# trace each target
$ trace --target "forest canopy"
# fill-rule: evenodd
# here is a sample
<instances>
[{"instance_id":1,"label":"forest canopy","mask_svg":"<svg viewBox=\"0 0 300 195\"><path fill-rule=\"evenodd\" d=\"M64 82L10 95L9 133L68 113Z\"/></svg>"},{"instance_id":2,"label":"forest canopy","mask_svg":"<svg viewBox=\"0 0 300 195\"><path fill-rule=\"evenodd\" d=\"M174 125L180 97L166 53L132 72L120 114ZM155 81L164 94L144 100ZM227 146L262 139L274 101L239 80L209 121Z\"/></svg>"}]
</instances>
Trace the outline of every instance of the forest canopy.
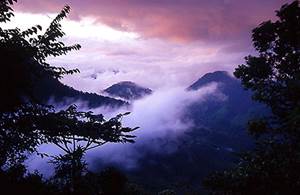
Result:
<instances>
[{"instance_id":1,"label":"forest canopy","mask_svg":"<svg viewBox=\"0 0 300 195\"><path fill-rule=\"evenodd\" d=\"M0 140L0 151L1 183L5 183L8 176L11 180L4 191L15 193L28 191L28 194L41 193L48 188L55 186L59 192L78 193L80 187L76 185L87 175L86 164L83 158L86 151L102 145L109 142L134 143L134 136L130 134L135 128L123 127L121 123L122 117L130 113L120 114L113 118L106 120L103 115L90 112L78 111L76 105L72 105L65 110L58 111L51 105L44 105L39 99L35 97L33 92L34 86L41 78L50 77L54 79L58 79L68 74L80 73L78 69L68 70L62 67L52 66L46 62L49 56L55 57L65 55L74 50L78 50L82 47L77 44L69 46L60 41L65 34L62 30L61 21L66 18L70 10L70 6L65 6L61 11L53 20L43 34L41 34L42 27L38 25L23 31L18 28L10 29L0 29L1 77L0 91L5 92L1 95L0 118ZM54 144L63 150L64 155L54 156L51 162L55 164L56 168L56 173L54 177L47 182L44 182L38 173L28 175L23 164L29 153L36 153L42 157L50 155L39 153L38 147L43 144ZM14 15L12 5L18 1L5 0L0 2L0 22L4 23L9 22ZM42 187L44 184L45 189L36 189L32 182L37 182ZM16 178L13 174L17 174L20 178ZM21 188L15 188L14 185L18 186ZM35 181L30 180L35 177Z\"/></svg>"},{"instance_id":2,"label":"forest canopy","mask_svg":"<svg viewBox=\"0 0 300 195\"><path fill-rule=\"evenodd\" d=\"M245 57L246 63L238 66L233 74L241 80L245 88L254 91L253 99L263 103L270 107L273 116L250 121L248 127L248 131L255 139L256 145L254 150L241 155L240 160L234 169L214 174L209 177L204 183L211 191L212 194L300 194L300 188L299 183L300 161L299 155L300 147L299 143L300 133L300 25L300 13L299 0L292 3L283 5L280 10L276 12L277 20L264 22L252 31L252 36L253 44L259 56L250 56Z\"/></svg>"},{"instance_id":3,"label":"forest canopy","mask_svg":"<svg viewBox=\"0 0 300 195\"><path fill-rule=\"evenodd\" d=\"M18 0L0 0L0 91L0 182L1 190L10 194L129 195L158 194L162 195L175 194L249 195L256 194L300 195L300 21L300 5L299 0L286 4L276 11L276 19L264 21L252 30L252 43L256 52L245 57L245 62L237 66L233 76L224 71L218 71L206 74L181 93L170 93L173 97L166 100L154 90L143 88L130 81L125 81L116 84L111 93L125 95L126 99L114 99L115 97L105 97L95 93L85 96L91 105L99 106L113 100L117 106L131 105L133 111L136 105L133 91L141 92L137 102L144 104L138 113L146 113L142 121L149 131L143 134L149 135L146 149L143 138L134 148L134 152L124 155L127 161L134 161L130 175L113 167L101 168L92 171L87 161L86 155L89 151L109 143L132 144L137 140L134 132L138 127L124 127L123 118L128 116L131 112L124 112L108 119L102 114L70 104L58 109L54 104L59 103L65 104L63 95L59 94L62 90L67 94L77 94L80 100L84 93L67 86L64 89L61 79L68 75L81 74L79 69L68 69L60 65L49 63L49 59L68 55L72 52L81 52L80 44L68 45L63 41L68 36L63 30L62 22L70 13L71 7L67 5L56 15L45 29L39 24L25 30L18 27L7 29L2 24L11 23L16 13L13 8ZM142 48L138 43L138 51L123 51L124 43L111 46L104 51L105 55L117 56L119 63L122 55L130 56L130 62L140 59L146 60L144 72L150 67L151 82L156 78L157 69L150 66L146 68L149 62L160 65L176 54L174 61L193 65L193 76L197 72L194 68L197 64L191 59L207 49L209 54L221 59L224 42L213 36L215 31L229 31L226 26L235 27L235 22L240 26L244 21L226 21L233 24L217 24L220 18L232 18L222 14L216 17L199 15L193 17L204 21L209 27L203 27L199 24L193 26L191 35L209 39L207 48L193 46L202 42L197 39L193 43L176 37L171 37L167 44L159 38L153 36L161 33L165 36L172 32L164 32L177 27L179 33L189 34L184 27L190 29L189 24L183 24L182 29L175 20L168 21L163 15L175 7L178 17L186 22L187 12L193 12L197 2L193 2L187 9L178 1L170 6L167 1L159 5L167 5L168 11L161 7L149 10L161 12L157 15L152 13L144 20L132 20L143 12L141 1L138 7L142 10L122 13L130 7L122 4L124 10L118 10L124 26L107 16L101 19L119 30L108 32L136 31L147 38L136 38L148 44L151 38L156 56L143 56L151 53L148 47ZM38 170L34 172L28 169L26 162L32 156L43 159L54 168L51 176L45 178ZM153 27L154 31L144 32L144 29L137 28L129 22L153 23L158 19L163 19L163 26ZM58 96L55 103L47 100L52 98L41 83L47 83L51 86L60 85L54 91ZM158 71L171 73L168 78L179 78L175 62L174 67L166 66ZM62 153L52 155L38 149L44 145L57 147ZM115 158L112 153L118 151L122 155L126 147L108 151L108 156ZM116 78L127 71L109 69ZM95 70L89 77L97 81L97 77L103 73ZM194 101L179 97L189 93ZM158 99L163 101L161 108L157 108L155 103ZM149 110L154 113L156 120L152 121L152 116L147 115ZM238 2L221 2L224 7ZM247 146L247 150L240 152L236 148ZM153 139L155 133L167 135ZM153 97L144 102L141 100L147 95ZM170 104L176 99L181 99L180 104ZM177 4L183 6L183 12L177 10ZM245 124L248 120L247 130L240 131ZM202 88L209 89L213 93L202 92ZM229 39L225 36L226 41L241 41L238 39ZM170 113L168 108L173 106L174 114ZM217 170L201 181L212 170ZM146 4L155 7L154 1ZM211 50L217 50L216 55L211 54ZM220 10L213 7L213 13ZM188 50L181 50L184 44ZM161 127L159 123L168 123ZM215 48L213 44L221 44ZM110 6L105 7L110 12ZM178 42L171 42L175 38ZM234 49L230 48L226 53Z\"/></svg>"}]
</instances>

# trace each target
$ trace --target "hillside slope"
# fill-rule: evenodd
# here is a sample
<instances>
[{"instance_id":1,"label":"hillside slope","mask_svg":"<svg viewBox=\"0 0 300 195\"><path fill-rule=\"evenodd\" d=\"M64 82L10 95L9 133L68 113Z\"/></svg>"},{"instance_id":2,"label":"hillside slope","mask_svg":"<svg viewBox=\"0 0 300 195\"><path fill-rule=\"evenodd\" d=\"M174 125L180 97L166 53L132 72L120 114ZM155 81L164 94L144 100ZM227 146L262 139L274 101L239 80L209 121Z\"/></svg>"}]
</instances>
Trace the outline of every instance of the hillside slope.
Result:
<instances>
[{"instance_id":1,"label":"hillside slope","mask_svg":"<svg viewBox=\"0 0 300 195\"><path fill-rule=\"evenodd\" d=\"M108 94L110 96L115 97L122 98L126 100L134 100L142 98L148 95L152 94L152 90L148 88L145 88L134 83L129 81L124 81L113 85L104 90L104 92Z\"/></svg>"},{"instance_id":2,"label":"hillside slope","mask_svg":"<svg viewBox=\"0 0 300 195\"><path fill-rule=\"evenodd\" d=\"M93 93L89 93L76 90L73 88L66 85L62 84L59 80L48 77L40 79L42 80L39 83L35 85L34 92L34 96L43 103L47 103L50 101L56 103L66 103L68 104L81 102L85 104L90 108L94 108L102 106L107 106L116 108L128 104L127 102L121 100L117 100L113 98L103 96Z\"/></svg>"}]
</instances>

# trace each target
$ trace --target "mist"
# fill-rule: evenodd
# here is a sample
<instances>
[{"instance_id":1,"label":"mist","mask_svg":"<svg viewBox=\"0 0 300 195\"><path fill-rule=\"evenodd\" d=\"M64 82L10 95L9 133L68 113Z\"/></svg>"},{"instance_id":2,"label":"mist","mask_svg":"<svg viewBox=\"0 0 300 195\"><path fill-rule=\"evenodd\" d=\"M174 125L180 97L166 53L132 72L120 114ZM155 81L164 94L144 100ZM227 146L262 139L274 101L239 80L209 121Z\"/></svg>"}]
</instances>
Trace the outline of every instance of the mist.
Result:
<instances>
[{"instance_id":1,"label":"mist","mask_svg":"<svg viewBox=\"0 0 300 195\"><path fill-rule=\"evenodd\" d=\"M130 107L123 107L117 110L107 107L101 107L94 109L87 108L85 102L75 102L78 106L79 110L90 110L97 114L102 114L108 119L120 113L131 112L131 114L123 118L122 122L123 126L134 127L141 127L132 134L137 136L135 144L125 143L127 144L113 143L109 143L88 152L85 158L88 164L90 169L96 171L104 167L113 165L123 169L130 170L139 168L141 159L147 154L171 154L177 150L177 140L186 132L195 127L191 119L184 117L187 109L194 103L204 103L207 98L214 98L220 101L226 100L226 96L218 91L218 83L212 83L195 91L189 91L184 88L161 89L148 96L133 102ZM29 169L33 170L37 169L46 176L50 176L53 172L53 167L47 163L47 158L43 159L34 155L29 158L27 162ZM38 151L49 153L52 155L62 153L55 145L42 145ZM56 109L65 107L68 105L56 105Z\"/></svg>"}]
</instances>

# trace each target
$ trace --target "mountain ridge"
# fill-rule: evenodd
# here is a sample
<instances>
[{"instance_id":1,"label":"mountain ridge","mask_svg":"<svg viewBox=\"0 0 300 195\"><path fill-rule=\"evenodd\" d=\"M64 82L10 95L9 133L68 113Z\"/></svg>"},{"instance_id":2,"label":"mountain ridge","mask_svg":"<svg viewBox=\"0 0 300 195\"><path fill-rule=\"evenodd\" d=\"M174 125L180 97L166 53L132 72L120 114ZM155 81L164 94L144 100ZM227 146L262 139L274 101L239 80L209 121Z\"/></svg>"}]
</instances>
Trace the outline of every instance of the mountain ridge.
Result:
<instances>
[{"instance_id":1,"label":"mountain ridge","mask_svg":"<svg viewBox=\"0 0 300 195\"><path fill-rule=\"evenodd\" d=\"M136 100L144 97L148 95L152 94L153 91L151 89L143 87L131 81L124 81L114 84L107 88L103 90L104 93L116 98L122 98L126 100Z\"/></svg>"},{"instance_id":2,"label":"mountain ridge","mask_svg":"<svg viewBox=\"0 0 300 195\"><path fill-rule=\"evenodd\" d=\"M47 105L50 100L55 104L56 103L60 104L63 103L72 103L83 102L90 108L95 108L103 106L108 106L113 108L117 108L119 107L128 105L128 102L122 100L118 100L113 98L104 96L94 93L90 93L77 90L60 82L59 80L51 77L45 77L40 79L39 83L35 85L33 89L33 93L34 97L42 103Z\"/></svg>"},{"instance_id":3,"label":"mountain ridge","mask_svg":"<svg viewBox=\"0 0 300 195\"><path fill-rule=\"evenodd\" d=\"M217 72L208 73L199 78L196 82L193 83L186 89L195 91L213 82L217 82L219 91L227 96L226 100L220 100L216 99L212 96L194 103L189 106L185 111L184 119L191 120L194 125L175 141L168 137L161 140L161 150L173 144L177 149L170 153L144 153L139 161L141 165L136 170L125 170L130 177L138 183L143 180L141 184L150 188L163 184L171 186L175 186L181 182L186 182L190 184L192 189L197 189L204 193L199 185L198 181L200 181L213 171L218 170L222 170L233 166L237 156L233 154L248 149L252 147L252 142L246 130L247 121L251 118L265 113L265 108L260 104L253 101L251 97L252 95L251 91L246 91L238 80L233 77L228 73L223 71L215 71Z\"/></svg>"},{"instance_id":4,"label":"mountain ridge","mask_svg":"<svg viewBox=\"0 0 300 195\"><path fill-rule=\"evenodd\" d=\"M210 72L205 74L196 81L190 85L187 89L188 90L197 90L202 87L212 82L222 83L231 84L239 82L236 78L232 77L227 71L216 71L214 72Z\"/></svg>"}]
</instances>

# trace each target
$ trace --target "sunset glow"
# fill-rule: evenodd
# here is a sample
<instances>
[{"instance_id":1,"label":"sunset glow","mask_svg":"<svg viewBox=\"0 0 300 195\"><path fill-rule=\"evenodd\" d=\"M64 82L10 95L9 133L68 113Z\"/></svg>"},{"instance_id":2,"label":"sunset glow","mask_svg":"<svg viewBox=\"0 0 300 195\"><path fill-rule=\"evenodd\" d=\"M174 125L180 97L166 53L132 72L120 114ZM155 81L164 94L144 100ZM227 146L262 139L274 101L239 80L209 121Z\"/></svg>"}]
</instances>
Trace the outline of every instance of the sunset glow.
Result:
<instances>
[{"instance_id":1,"label":"sunset glow","mask_svg":"<svg viewBox=\"0 0 300 195\"><path fill-rule=\"evenodd\" d=\"M88 91L97 92L115 82L126 80L131 80L140 84L154 88L162 88L166 86L183 86L193 81L208 71L221 70L232 72L235 66L243 62L243 57L253 51L250 41L250 29L269 16L273 16L273 12L284 0L276 0L260 2L253 1L219 0L210 1L178 0L176 2L167 0L161 4L156 1L92 1L49 1L43 0L34 2L26 0L15 6L17 13L14 25L17 24L24 29L32 25L39 24L45 28L58 11L67 3L72 7L70 18L63 22L63 27L67 35L66 42L70 44L77 43L83 45L81 50L66 57L55 59L52 63L63 65L69 68L78 67L82 74L75 76L66 77L62 81L78 89Z\"/></svg>"}]
</instances>

